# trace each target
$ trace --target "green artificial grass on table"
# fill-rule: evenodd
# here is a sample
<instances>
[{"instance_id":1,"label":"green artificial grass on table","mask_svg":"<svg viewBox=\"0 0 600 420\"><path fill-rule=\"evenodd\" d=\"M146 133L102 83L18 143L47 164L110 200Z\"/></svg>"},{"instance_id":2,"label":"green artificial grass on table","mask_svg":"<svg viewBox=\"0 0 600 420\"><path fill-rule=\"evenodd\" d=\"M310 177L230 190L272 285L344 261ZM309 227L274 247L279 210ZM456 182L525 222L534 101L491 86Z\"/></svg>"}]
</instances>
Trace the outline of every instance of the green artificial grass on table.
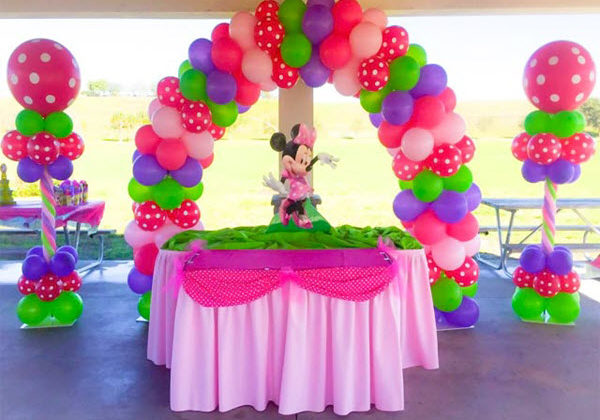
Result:
<instances>
[{"instance_id":1,"label":"green artificial grass on table","mask_svg":"<svg viewBox=\"0 0 600 420\"><path fill-rule=\"evenodd\" d=\"M420 249L421 247L417 241L407 233L396 227L356 227L344 225L336 228L332 228L330 232L312 231L266 233L267 226L240 227L209 231L186 231L176 235L166 242L162 249L180 251L186 251L190 243L197 240L205 241L205 249L323 249L346 248L372 248L377 246L378 237L388 238L400 249Z\"/></svg>"}]
</instances>

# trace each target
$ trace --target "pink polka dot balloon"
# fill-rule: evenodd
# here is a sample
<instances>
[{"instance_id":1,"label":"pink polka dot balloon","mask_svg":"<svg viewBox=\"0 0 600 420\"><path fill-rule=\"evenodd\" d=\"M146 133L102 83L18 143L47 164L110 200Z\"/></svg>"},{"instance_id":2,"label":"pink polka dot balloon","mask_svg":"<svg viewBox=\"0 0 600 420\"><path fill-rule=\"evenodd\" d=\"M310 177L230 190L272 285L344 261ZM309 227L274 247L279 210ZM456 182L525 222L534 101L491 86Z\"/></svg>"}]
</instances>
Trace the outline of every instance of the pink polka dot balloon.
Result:
<instances>
[{"instance_id":1,"label":"pink polka dot balloon","mask_svg":"<svg viewBox=\"0 0 600 420\"><path fill-rule=\"evenodd\" d=\"M525 68L523 83L525 92L531 102L542 111L553 113L563 110L574 110L583 104L592 92L596 76L594 63L588 51L579 44L568 41L556 41L547 44L538 49L528 60Z\"/></svg>"},{"instance_id":2,"label":"pink polka dot balloon","mask_svg":"<svg viewBox=\"0 0 600 420\"><path fill-rule=\"evenodd\" d=\"M9 58L7 76L10 89L14 97L24 108L34 110L45 116L52 112L64 110L73 102L79 92L80 84L80 74L78 64L70 52L62 45L54 41L46 39L34 39L25 42L16 48Z\"/></svg>"}]
</instances>

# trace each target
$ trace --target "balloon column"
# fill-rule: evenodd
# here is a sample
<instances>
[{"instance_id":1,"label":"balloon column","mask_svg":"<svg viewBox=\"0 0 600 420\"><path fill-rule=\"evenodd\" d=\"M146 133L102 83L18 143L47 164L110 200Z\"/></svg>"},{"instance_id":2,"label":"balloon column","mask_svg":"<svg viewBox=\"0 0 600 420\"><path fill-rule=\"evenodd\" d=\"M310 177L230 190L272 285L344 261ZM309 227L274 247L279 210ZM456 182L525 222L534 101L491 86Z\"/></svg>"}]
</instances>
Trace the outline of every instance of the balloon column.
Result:
<instances>
[{"instance_id":1,"label":"balloon column","mask_svg":"<svg viewBox=\"0 0 600 420\"><path fill-rule=\"evenodd\" d=\"M18 281L18 290L25 295L18 303L17 314L22 323L32 326L50 322L54 324L71 324L80 317L83 307L82 300L76 292L81 287L81 279L75 270L78 257L76 249L67 245L56 249L55 226L56 203L53 192L53 179L62 180L68 179L73 171L72 160L77 159L84 151L83 139L73 131L73 121L64 111L76 99L80 86L80 72L76 61L69 51L59 43L46 39L33 39L22 44L10 55L8 66L8 85L14 97L25 109L18 114L15 121L16 129L7 133L2 140L2 152L10 159L18 161L17 172L22 180L29 183L40 181L42 203L41 230L42 245L31 248L22 264L22 275Z\"/></svg>"},{"instance_id":2,"label":"balloon column","mask_svg":"<svg viewBox=\"0 0 600 420\"><path fill-rule=\"evenodd\" d=\"M201 193L200 166L205 168L212 162L214 141L220 139L241 113L258 101L261 91L292 88L300 77L309 88L331 83L341 95L356 96L379 130L379 139L394 157L394 169L403 189L394 202L395 213L429 251L435 305L453 325L471 325L478 319L478 307L473 298L479 269L471 257L479 249L477 220L470 214L480 202L480 193L466 164L473 158L474 144L465 134L465 123L454 111L456 99L441 65L427 63L425 50L417 44L409 44L408 32L400 26L389 26L384 12L375 8L364 10L356 0L284 0L281 4L273 0L263 0L253 12L237 12L229 23L221 23L214 28L210 39L196 39L188 48L188 58L180 65L178 77L167 77L158 84L157 99L150 106L151 125L140 128L136 137L137 152L134 158L134 177L129 186L130 195L139 205L133 207L137 219L127 227L126 238L138 254L144 245L152 262L158 246L177 229L163 226L177 224L176 217L162 210L178 209L185 198L195 200ZM151 263L143 270L136 261L136 268L130 275L130 285L135 292L149 294L152 270ZM182 182L180 168L190 179ZM135 259L141 264L148 259L141 255ZM179 225L178 229L191 228L190 221L187 226Z\"/></svg>"},{"instance_id":3,"label":"balloon column","mask_svg":"<svg viewBox=\"0 0 600 420\"><path fill-rule=\"evenodd\" d=\"M580 164L589 160L595 151L594 141L590 135L584 132L585 124L584 116L576 110L587 100L595 85L595 65L590 55L581 45L568 41L556 41L542 46L530 58L525 67L523 83L525 92L531 103L539 109L532 112L525 119L525 130L512 141L512 153L518 160L523 161L522 174L526 181L533 183L543 182L544 188L542 238L541 245L529 245L523 251L520 258L520 265L514 272L513 281L517 287L512 300L512 308L521 319L528 321L560 323L572 323L577 319L580 309L578 290L580 285L579 275L573 270L573 258L568 248L555 245L555 225L557 186L575 182L581 174Z\"/></svg>"}]
</instances>

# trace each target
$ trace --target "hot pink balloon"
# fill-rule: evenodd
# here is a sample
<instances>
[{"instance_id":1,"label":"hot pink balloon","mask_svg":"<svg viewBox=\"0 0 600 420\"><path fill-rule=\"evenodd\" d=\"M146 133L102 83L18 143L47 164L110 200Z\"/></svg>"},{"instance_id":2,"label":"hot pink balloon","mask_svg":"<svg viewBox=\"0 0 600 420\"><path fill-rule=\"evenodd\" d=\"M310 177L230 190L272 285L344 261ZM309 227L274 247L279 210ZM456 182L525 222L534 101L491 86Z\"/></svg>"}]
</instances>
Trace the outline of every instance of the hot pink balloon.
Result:
<instances>
[{"instance_id":1,"label":"hot pink balloon","mask_svg":"<svg viewBox=\"0 0 600 420\"><path fill-rule=\"evenodd\" d=\"M253 14L243 11L245 12L238 12L233 16L229 25L229 31L230 37L236 41L243 50L247 50L257 46L256 45L254 39L254 30L257 19Z\"/></svg>"},{"instance_id":2,"label":"hot pink balloon","mask_svg":"<svg viewBox=\"0 0 600 420\"><path fill-rule=\"evenodd\" d=\"M380 30L384 30L387 26L388 20L386 14L381 10L377 8L368 8L363 14L362 22L369 22L375 24Z\"/></svg>"},{"instance_id":3,"label":"hot pink balloon","mask_svg":"<svg viewBox=\"0 0 600 420\"><path fill-rule=\"evenodd\" d=\"M358 77L358 70L359 60L351 60L350 62L340 69L333 71L333 82L334 86L339 93L345 96L352 96L361 90L361 86Z\"/></svg>"},{"instance_id":4,"label":"hot pink balloon","mask_svg":"<svg viewBox=\"0 0 600 420\"><path fill-rule=\"evenodd\" d=\"M25 42L17 47L10 56L8 64L8 85L15 99L25 108L37 111L44 116L56 111L61 111L70 106L77 96L80 86L80 74L78 65L72 54L63 45L48 39L34 39Z\"/></svg>"},{"instance_id":5,"label":"hot pink balloon","mask_svg":"<svg viewBox=\"0 0 600 420\"><path fill-rule=\"evenodd\" d=\"M134 250L140 247L153 242L156 231L146 231L140 228L136 222L133 220L128 223L125 229L124 234L124 238L128 245L132 247Z\"/></svg>"},{"instance_id":6,"label":"hot pink balloon","mask_svg":"<svg viewBox=\"0 0 600 420\"><path fill-rule=\"evenodd\" d=\"M162 107L153 114L151 119L154 132L160 137L164 139L172 138L170 139L180 138L185 133L180 114L176 109L169 107Z\"/></svg>"},{"instance_id":7,"label":"hot pink balloon","mask_svg":"<svg viewBox=\"0 0 600 420\"><path fill-rule=\"evenodd\" d=\"M446 231L446 224L438 219L432 211L427 211L422 214L414 221L413 232L413 236L422 244L433 246L447 238Z\"/></svg>"},{"instance_id":8,"label":"hot pink balloon","mask_svg":"<svg viewBox=\"0 0 600 420\"><path fill-rule=\"evenodd\" d=\"M380 28L371 22L362 22L354 27L350 33L349 40L353 56L359 58L364 58L372 56L378 52L382 43L382 33Z\"/></svg>"},{"instance_id":9,"label":"hot pink balloon","mask_svg":"<svg viewBox=\"0 0 600 420\"><path fill-rule=\"evenodd\" d=\"M464 120L458 113L450 112L445 115L440 124L431 129L431 133L433 134L436 147L437 146L447 143L448 144L454 144L460 141L466 133L466 125Z\"/></svg>"},{"instance_id":10,"label":"hot pink balloon","mask_svg":"<svg viewBox=\"0 0 600 420\"><path fill-rule=\"evenodd\" d=\"M194 133L186 132L182 139L189 156L195 159L200 160L207 158L213 153L214 143L214 139L207 129L199 133Z\"/></svg>"},{"instance_id":11,"label":"hot pink balloon","mask_svg":"<svg viewBox=\"0 0 600 420\"><path fill-rule=\"evenodd\" d=\"M454 270L460 267L463 263L466 255L463 244L459 241L448 236L447 238L437 243L431 247L431 252L435 263L444 270Z\"/></svg>"},{"instance_id":12,"label":"hot pink balloon","mask_svg":"<svg viewBox=\"0 0 600 420\"><path fill-rule=\"evenodd\" d=\"M264 51L258 48L254 48L245 52L242 61L242 73L250 82L258 84L271 80L273 65L270 56Z\"/></svg>"},{"instance_id":13,"label":"hot pink balloon","mask_svg":"<svg viewBox=\"0 0 600 420\"><path fill-rule=\"evenodd\" d=\"M430 131L422 128L411 128L405 132L402 138L401 149L406 157L414 161L423 161L432 153L434 146L434 138Z\"/></svg>"},{"instance_id":14,"label":"hot pink balloon","mask_svg":"<svg viewBox=\"0 0 600 420\"><path fill-rule=\"evenodd\" d=\"M151 101L148 107L148 115L149 119L152 119L152 117L157 110L163 107L163 106L158 99L159 98L156 98L152 101Z\"/></svg>"}]
</instances>

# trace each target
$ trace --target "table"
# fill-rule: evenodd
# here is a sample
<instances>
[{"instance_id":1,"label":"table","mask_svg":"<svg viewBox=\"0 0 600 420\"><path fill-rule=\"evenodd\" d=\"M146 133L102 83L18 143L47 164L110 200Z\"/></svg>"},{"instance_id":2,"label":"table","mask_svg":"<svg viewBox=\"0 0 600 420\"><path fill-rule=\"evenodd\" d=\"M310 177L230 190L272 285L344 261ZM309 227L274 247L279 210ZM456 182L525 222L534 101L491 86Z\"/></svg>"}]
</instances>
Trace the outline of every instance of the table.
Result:
<instances>
[{"instance_id":1,"label":"table","mask_svg":"<svg viewBox=\"0 0 600 420\"><path fill-rule=\"evenodd\" d=\"M542 209L543 199L509 198L487 198L482 200L482 204L492 207L495 211L496 219L496 226L492 228L498 233L500 262L496 265L491 263L482 258L478 258L480 262L502 271L512 276L507 267L507 261L511 252L521 250L526 246L525 241L542 228L542 224L530 226L514 226L515 214L521 210ZM582 243L568 244L561 244L577 250L591 250L600 249L600 244L591 244L587 242L588 235L592 232L600 235L600 227L594 225L582 212L583 210L600 209L600 198L557 199L557 213L563 210L569 210L576 214L581 221L582 225L556 226L556 230L569 231L583 231ZM510 244L512 232L517 230L530 232L518 244ZM501 211L507 212L510 216L508 226L503 226L501 222ZM507 232L503 238L503 228ZM487 228L482 228L481 230L487 230Z\"/></svg>"},{"instance_id":2,"label":"table","mask_svg":"<svg viewBox=\"0 0 600 420\"><path fill-rule=\"evenodd\" d=\"M394 411L403 410L403 369L415 366L438 369L437 336L425 255L422 250L387 251L392 260L393 278L381 292L366 301L349 301L309 291L296 281L287 281L263 296L246 303L232 306L210 307L199 304L189 293L191 289L185 282L181 288L172 280L183 272L184 262L189 260L189 253L161 250L156 261L153 283L147 354L149 361L171 368L171 410L226 411L248 404L262 412L270 400L278 405L280 414L291 414L306 411L322 411L330 404L336 414L370 410L372 403L379 410ZM200 264L213 264L219 257L212 258L205 255ZM236 258L225 259L234 267Z\"/></svg>"}]
</instances>

